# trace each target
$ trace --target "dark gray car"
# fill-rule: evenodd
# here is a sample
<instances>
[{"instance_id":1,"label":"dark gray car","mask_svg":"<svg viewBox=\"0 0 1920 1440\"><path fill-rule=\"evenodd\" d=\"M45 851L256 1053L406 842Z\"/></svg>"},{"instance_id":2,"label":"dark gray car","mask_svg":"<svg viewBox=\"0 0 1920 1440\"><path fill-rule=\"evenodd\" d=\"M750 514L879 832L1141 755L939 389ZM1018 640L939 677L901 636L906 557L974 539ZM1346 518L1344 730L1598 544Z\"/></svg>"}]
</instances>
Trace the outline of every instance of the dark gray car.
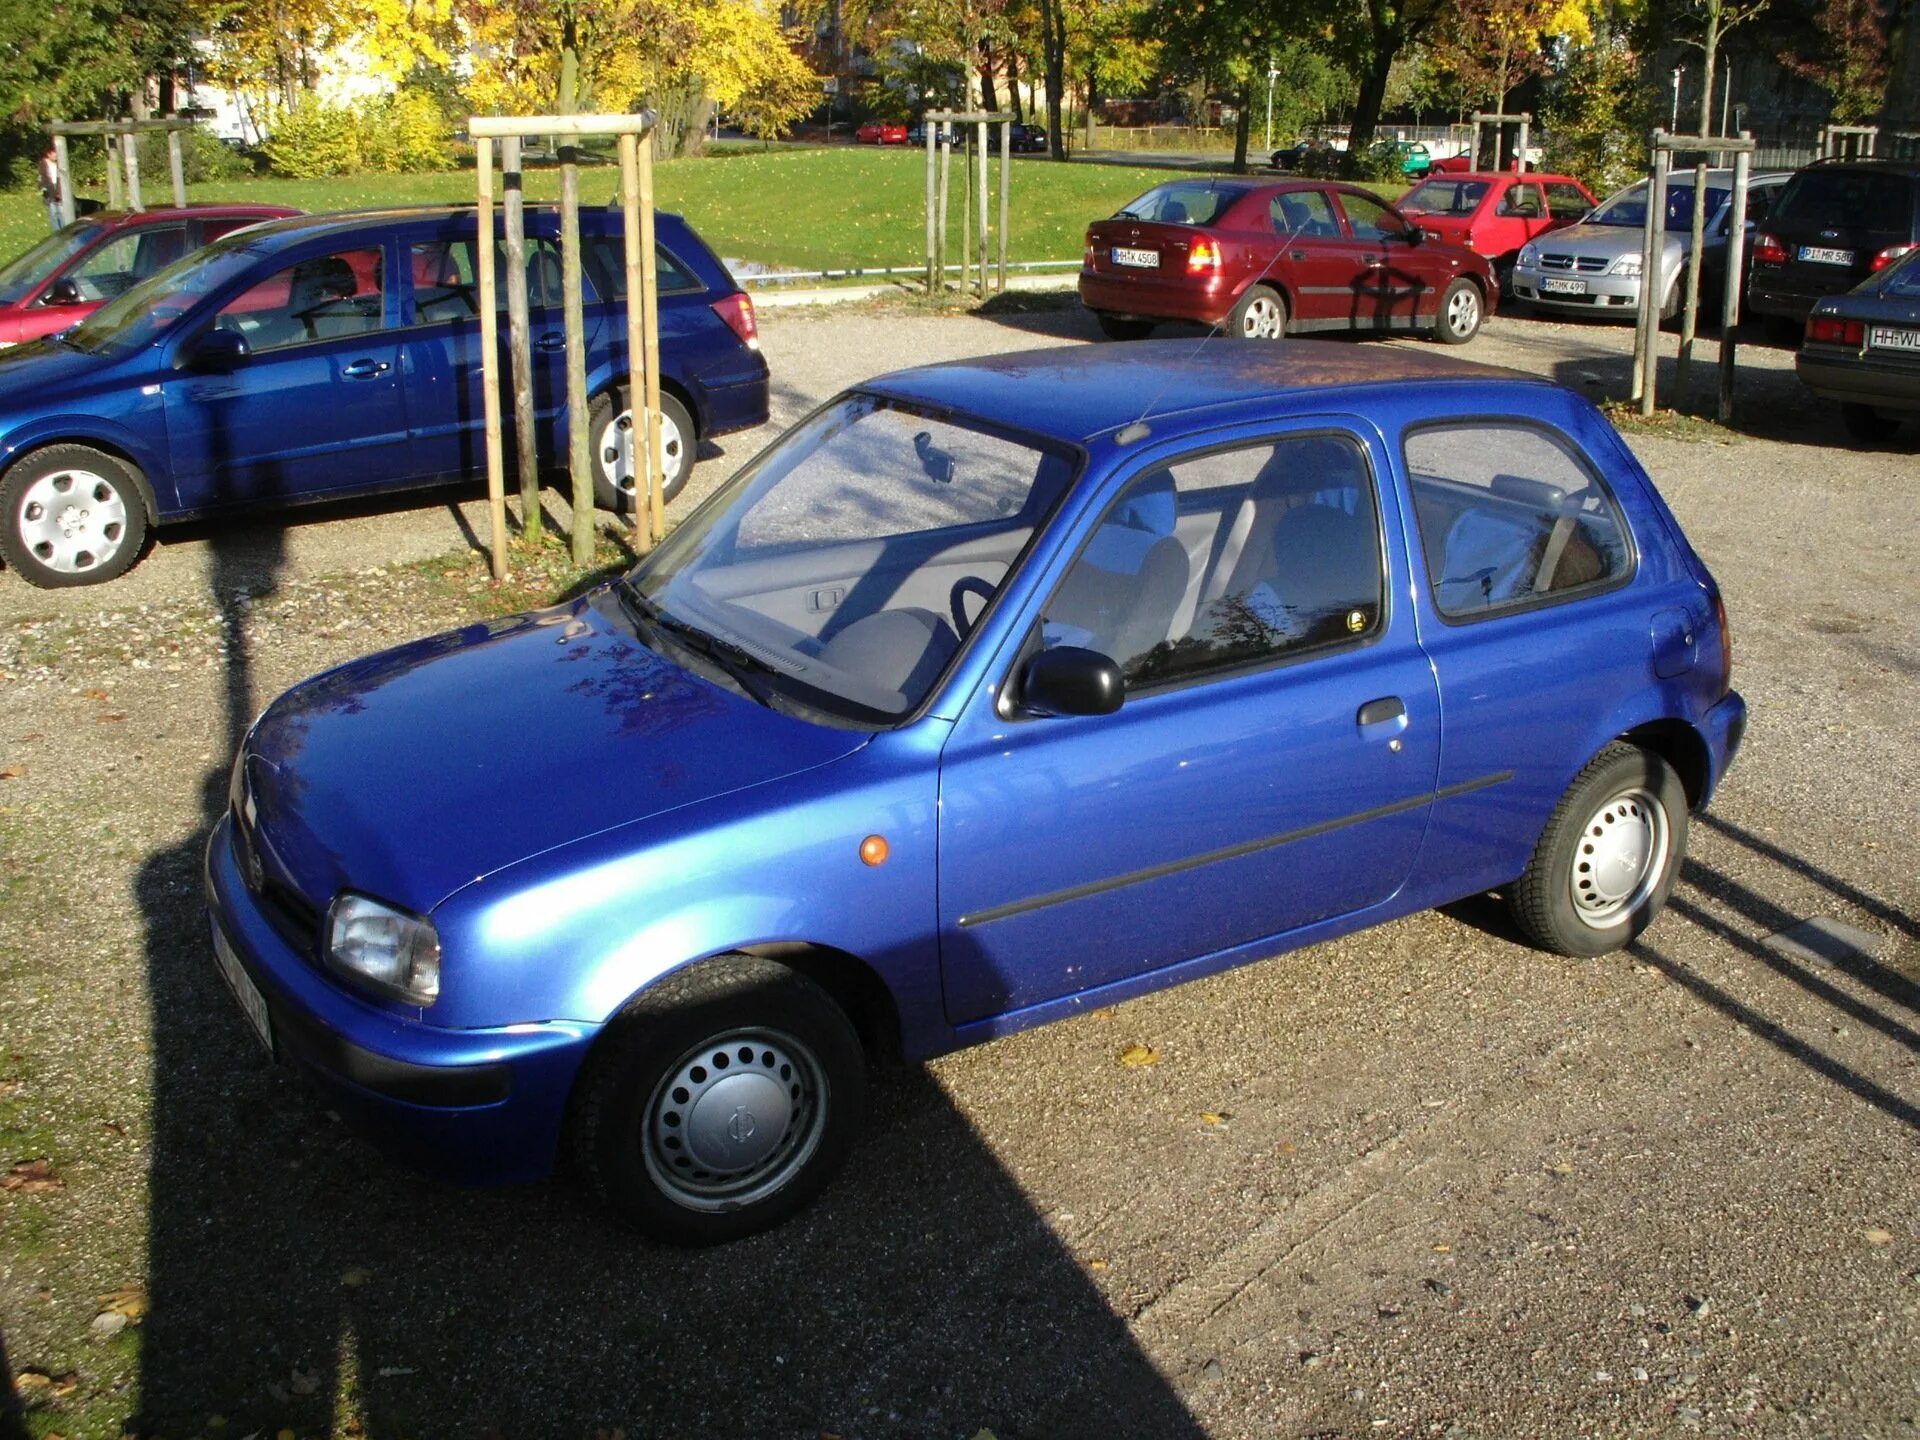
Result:
<instances>
[{"instance_id":1,"label":"dark gray car","mask_svg":"<svg viewBox=\"0 0 1920 1440\"><path fill-rule=\"evenodd\" d=\"M1848 293L1819 300L1808 317L1805 339L1796 363L1802 380L1817 396L1839 402L1848 432L1858 440L1876 444L1892 439L1904 421L1920 421L1920 250L1915 250Z\"/></svg>"}]
</instances>

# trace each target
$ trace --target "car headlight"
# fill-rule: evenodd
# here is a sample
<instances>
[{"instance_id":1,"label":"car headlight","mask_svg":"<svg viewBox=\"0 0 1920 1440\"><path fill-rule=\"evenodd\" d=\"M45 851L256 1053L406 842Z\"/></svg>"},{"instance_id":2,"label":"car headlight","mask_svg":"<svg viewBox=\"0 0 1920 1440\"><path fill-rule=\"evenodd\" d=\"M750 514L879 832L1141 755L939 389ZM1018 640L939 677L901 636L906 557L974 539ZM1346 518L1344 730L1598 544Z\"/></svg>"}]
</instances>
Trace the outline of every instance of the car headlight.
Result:
<instances>
[{"instance_id":1,"label":"car headlight","mask_svg":"<svg viewBox=\"0 0 1920 1440\"><path fill-rule=\"evenodd\" d=\"M336 898L328 912L326 954L329 964L352 980L409 1004L432 1005L439 992L441 952L437 934L430 922L358 894L343 892Z\"/></svg>"},{"instance_id":2,"label":"car headlight","mask_svg":"<svg viewBox=\"0 0 1920 1440\"><path fill-rule=\"evenodd\" d=\"M1609 268L1608 273L1616 276L1637 277L1641 275L1641 256L1637 254L1630 254L1618 258Z\"/></svg>"},{"instance_id":3,"label":"car headlight","mask_svg":"<svg viewBox=\"0 0 1920 1440\"><path fill-rule=\"evenodd\" d=\"M1523 246L1519 252L1517 259L1518 265L1525 268L1535 268L1538 264L1540 252L1537 245L1530 243Z\"/></svg>"}]
</instances>

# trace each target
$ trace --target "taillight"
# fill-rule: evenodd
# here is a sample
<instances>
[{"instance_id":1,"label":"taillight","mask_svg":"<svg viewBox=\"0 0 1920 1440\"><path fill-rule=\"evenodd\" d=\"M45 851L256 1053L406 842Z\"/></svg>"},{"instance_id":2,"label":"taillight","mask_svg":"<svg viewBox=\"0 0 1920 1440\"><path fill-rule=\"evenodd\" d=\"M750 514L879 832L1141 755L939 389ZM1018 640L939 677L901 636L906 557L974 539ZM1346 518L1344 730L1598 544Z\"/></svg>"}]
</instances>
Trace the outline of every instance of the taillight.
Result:
<instances>
[{"instance_id":1,"label":"taillight","mask_svg":"<svg viewBox=\"0 0 1920 1440\"><path fill-rule=\"evenodd\" d=\"M1088 268L1093 268L1095 261L1095 235L1090 229L1085 236L1083 255L1083 265Z\"/></svg>"},{"instance_id":2,"label":"taillight","mask_svg":"<svg viewBox=\"0 0 1920 1440\"><path fill-rule=\"evenodd\" d=\"M1864 322L1828 314L1813 314L1808 317L1805 338L1809 341L1850 346L1858 346L1864 343Z\"/></svg>"},{"instance_id":3,"label":"taillight","mask_svg":"<svg viewBox=\"0 0 1920 1440\"><path fill-rule=\"evenodd\" d=\"M1720 692L1723 696L1731 691L1733 653L1729 618L1723 597L1716 588L1714 595L1714 616L1719 635L1721 651L1721 667Z\"/></svg>"},{"instance_id":4,"label":"taillight","mask_svg":"<svg viewBox=\"0 0 1920 1440\"><path fill-rule=\"evenodd\" d=\"M1916 248L1915 244L1898 244L1881 249L1871 260L1871 272L1877 272L1887 267Z\"/></svg>"},{"instance_id":5,"label":"taillight","mask_svg":"<svg viewBox=\"0 0 1920 1440\"><path fill-rule=\"evenodd\" d=\"M713 303L709 306L728 326L748 348L756 351L760 348L754 309L750 296L743 292L737 292Z\"/></svg>"},{"instance_id":6,"label":"taillight","mask_svg":"<svg viewBox=\"0 0 1920 1440\"><path fill-rule=\"evenodd\" d=\"M1765 232L1756 234L1753 258L1757 263L1786 264L1789 256L1786 247L1777 237Z\"/></svg>"},{"instance_id":7,"label":"taillight","mask_svg":"<svg viewBox=\"0 0 1920 1440\"><path fill-rule=\"evenodd\" d=\"M1208 271L1218 271L1222 265L1221 249L1218 243L1210 239L1202 237L1194 240L1188 255L1187 270L1190 274Z\"/></svg>"}]
</instances>

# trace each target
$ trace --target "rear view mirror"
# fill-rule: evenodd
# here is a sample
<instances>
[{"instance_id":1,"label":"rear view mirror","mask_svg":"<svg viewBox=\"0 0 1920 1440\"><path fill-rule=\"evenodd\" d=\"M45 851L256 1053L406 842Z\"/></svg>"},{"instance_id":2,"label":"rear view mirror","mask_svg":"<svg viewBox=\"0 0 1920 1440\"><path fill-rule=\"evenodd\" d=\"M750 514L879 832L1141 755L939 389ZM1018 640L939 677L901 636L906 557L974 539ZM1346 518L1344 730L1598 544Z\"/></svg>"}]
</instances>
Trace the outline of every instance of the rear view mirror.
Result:
<instances>
[{"instance_id":1,"label":"rear view mirror","mask_svg":"<svg viewBox=\"0 0 1920 1440\"><path fill-rule=\"evenodd\" d=\"M76 282L70 277L63 276L54 281L47 292L44 303L51 306L67 306L82 303L82 298Z\"/></svg>"},{"instance_id":2,"label":"rear view mirror","mask_svg":"<svg viewBox=\"0 0 1920 1440\"><path fill-rule=\"evenodd\" d=\"M184 356L185 364L192 369L217 373L232 371L250 357L250 345L244 336L234 331L213 328L188 344Z\"/></svg>"},{"instance_id":3,"label":"rear view mirror","mask_svg":"<svg viewBox=\"0 0 1920 1440\"><path fill-rule=\"evenodd\" d=\"M1046 716L1090 716L1110 714L1120 709L1125 693L1124 679L1118 665L1106 655L1081 647L1062 646L1037 652L1028 663L1021 678L1019 705L1027 713Z\"/></svg>"},{"instance_id":4,"label":"rear view mirror","mask_svg":"<svg viewBox=\"0 0 1920 1440\"><path fill-rule=\"evenodd\" d=\"M923 431L916 434L913 443L921 467L926 475L937 483L952 483L956 467L955 457L949 452L934 445L930 432Z\"/></svg>"}]
</instances>

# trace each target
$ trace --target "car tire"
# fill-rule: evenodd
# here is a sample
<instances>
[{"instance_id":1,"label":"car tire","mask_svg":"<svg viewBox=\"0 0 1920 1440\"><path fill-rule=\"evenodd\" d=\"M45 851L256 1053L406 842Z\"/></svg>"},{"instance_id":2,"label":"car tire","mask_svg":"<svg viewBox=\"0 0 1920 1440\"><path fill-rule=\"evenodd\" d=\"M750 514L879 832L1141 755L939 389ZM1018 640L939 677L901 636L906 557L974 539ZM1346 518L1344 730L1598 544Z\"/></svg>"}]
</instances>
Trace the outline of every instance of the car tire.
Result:
<instances>
[{"instance_id":1,"label":"car tire","mask_svg":"<svg viewBox=\"0 0 1920 1440\"><path fill-rule=\"evenodd\" d=\"M1106 312L1095 312L1095 317L1102 334L1109 339L1119 341L1145 339L1155 327L1152 322L1124 319Z\"/></svg>"},{"instance_id":2,"label":"car tire","mask_svg":"<svg viewBox=\"0 0 1920 1440\"><path fill-rule=\"evenodd\" d=\"M139 472L127 461L88 446L62 443L31 452L14 464L0 481L0 557L29 583L40 588L60 588L103 583L124 573L137 561L146 540L150 519L139 481Z\"/></svg>"},{"instance_id":3,"label":"car tire","mask_svg":"<svg viewBox=\"0 0 1920 1440\"><path fill-rule=\"evenodd\" d=\"M818 1195L844 1160L865 1111L866 1067L860 1040L847 1016L820 987L787 966L754 956L725 955L677 972L644 992L615 1017L599 1040L577 1087L571 1131L573 1158L593 1191L624 1221L654 1238L691 1247L725 1242L774 1226L796 1213Z\"/></svg>"},{"instance_id":4,"label":"car tire","mask_svg":"<svg viewBox=\"0 0 1920 1440\"><path fill-rule=\"evenodd\" d=\"M1672 768L1661 757L1622 742L1606 746L1576 777L1555 808L1519 881L1512 886L1507 899L1513 921L1531 944L1543 950L1570 956L1597 956L1630 944L1660 914L1681 866L1689 830L1686 791Z\"/></svg>"},{"instance_id":5,"label":"car tire","mask_svg":"<svg viewBox=\"0 0 1920 1440\"><path fill-rule=\"evenodd\" d=\"M629 515L634 510L634 465L631 447L639 442L625 386L596 395L589 409L589 432L596 505L601 509ZM662 418L663 500L669 504L682 492L692 471L698 440L695 424L682 402L663 388L659 397Z\"/></svg>"},{"instance_id":6,"label":"car tire","mask_svg":"<svg viewBox=\"0 0 1920 1440\"><path fill-rule=\"evenodd\" d=\"M1277 340L1285 337L1288 320L1288 309L1285 297L1269 286L1257 284L1248 287L1231 310L1228 322L1228 332L1236 338L1251 340Z\"/></svg>"},{"instance_id":7,"label":"car tire","mask_svg":"<svg viewBox=\"0 0 1920 1440\"><path fill-rule=\"evenodd\" d=\"M1439 299L1435 314L1434 338L1444 344L1456 345L1466 343L1476 336L1484 318L1484 304L1479 289L1471 280L1456 276L1449 284Z\"/></svg>"},{"instance_id":8,"label":"car tire","mask_svg":"<svg viewBox=\"0 0 1920 1440\"><path fill-rule=\"evenodd\" d=\"M1881 444L1894 440L1902 425L1899 420L1883 415L1866 405L1847 403L1841 406L1841 417L1848 435L1855 441L1868 444Z\"/></svg>"}]
</instances>

